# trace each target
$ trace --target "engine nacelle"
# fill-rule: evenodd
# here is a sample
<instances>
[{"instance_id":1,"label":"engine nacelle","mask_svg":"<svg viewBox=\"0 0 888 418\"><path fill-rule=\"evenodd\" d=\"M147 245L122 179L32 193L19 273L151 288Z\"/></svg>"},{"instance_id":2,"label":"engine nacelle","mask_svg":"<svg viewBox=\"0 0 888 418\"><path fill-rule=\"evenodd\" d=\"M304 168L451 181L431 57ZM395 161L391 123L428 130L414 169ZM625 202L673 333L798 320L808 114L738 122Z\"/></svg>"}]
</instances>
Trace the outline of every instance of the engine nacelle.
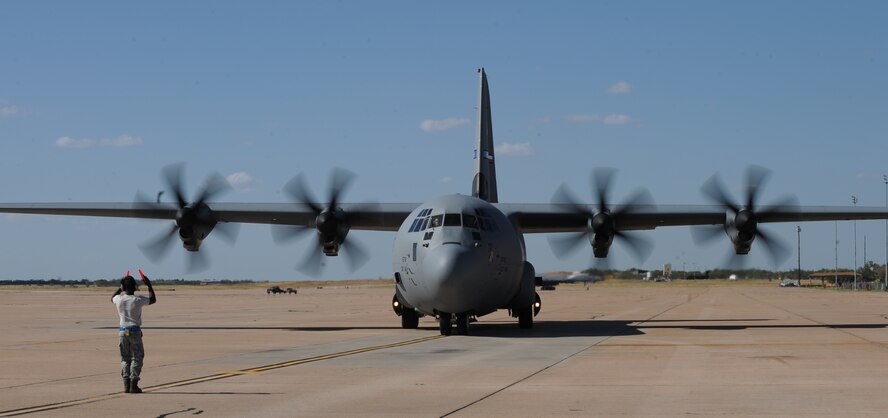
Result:
<instances>
[{"instance_id":1,"label":"engine nacelle","mask_svg":"<svg viewBox=\"0 0 888 418\"><path fill-rule=\"evenodd\" d=\"M607 257L610 248L613 243L615 231L615 226L613 218L609 211L599 212L590 219L587 227L591 234L587 234L593 249L594 256L597 258L603 258Z\"/></svg>"},{"instance_id":2,"label":"engine nacelle","mask_svg":"<svg viewBox=\"0 0 888 418\"><path fill-rule=\"evenodd\" d=\"M344 211L340 207L335 209L322 211L315 219L315 226L317 230L319 243L322 248L323 253L328 256L337 256L341 245L344 241L350 229L350 225L347 223Z\"/></svg>"},{"instance_id":3,"label":"engine nacelle","mask_svg":"<svg viewBox=\"0 0 888 418\"><path fill-rule=\"evenodd\" d=\"M213 217L210 209L205 205L201 205L197 207L186 206L182 208L177 212L176 223L179 228L178 232L184 248L189 251L198 251L200 246L205 238L209 235L217 223Z\"/></svg>"},{"instance_id":4,"label":"engine nacelle","mask_svg":"<svg viewBox=\"0 0 888 418\"><path fill-rule=\"evenodd\" d=\"M746 209L742 209L732 218L729 213L726 217L725 230L733 245L736 254L741 255L745 255L749 253L752 244L757 234L757 220L753 212Z\"/></svg>"}]
</instances>

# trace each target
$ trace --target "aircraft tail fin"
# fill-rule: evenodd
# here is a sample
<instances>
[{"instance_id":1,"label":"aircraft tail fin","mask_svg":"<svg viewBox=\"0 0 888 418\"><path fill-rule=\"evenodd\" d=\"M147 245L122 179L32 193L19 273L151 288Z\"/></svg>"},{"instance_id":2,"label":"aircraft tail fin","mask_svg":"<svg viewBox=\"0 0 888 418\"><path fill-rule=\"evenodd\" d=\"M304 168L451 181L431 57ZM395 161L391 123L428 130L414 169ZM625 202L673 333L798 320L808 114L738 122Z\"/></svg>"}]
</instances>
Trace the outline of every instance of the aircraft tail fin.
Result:
<instances>
[{"instance_id":1,"label":"aircraft tail fin","mask_svg":"<svg viewBox=\"0 0 888 418\"><path fill-rule=\"evenodd\" d=\"M475 171L472 190L473 196L493 203L498 202L492 126L490 101L488 85L485 70L482 68L478 70L480 77L480 85L478 111L477 132L475 154Z\"/></svg>"}]
</instances>

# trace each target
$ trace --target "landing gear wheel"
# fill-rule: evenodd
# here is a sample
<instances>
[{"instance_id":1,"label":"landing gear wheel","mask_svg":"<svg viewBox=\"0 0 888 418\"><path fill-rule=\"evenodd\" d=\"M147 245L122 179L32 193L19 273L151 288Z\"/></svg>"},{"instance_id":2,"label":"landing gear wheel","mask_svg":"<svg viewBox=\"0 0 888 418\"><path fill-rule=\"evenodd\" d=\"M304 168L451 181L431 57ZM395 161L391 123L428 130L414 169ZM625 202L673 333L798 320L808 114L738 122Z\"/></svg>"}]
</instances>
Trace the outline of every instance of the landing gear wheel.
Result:
<instances>
[{"instance_id":1,"label":"landing gear wheel","mask_svg":"<svg viewBox=\"0 0 888 418\"><path fill-rule=\"evenodd\" d=\"M469 313L461 313L456 315L456 335L468 335L469 319Z\"/></svg>"},{"instance_id":2,"label":"landing gear wheel","mask_svg":"<svg viewBox=\"0 0 888 418\"><path fill-rule=\"evenodd\" d=\"M518 315L519 328L524 329L529 329L533 327L533 318L534 314L532 306L531 306L518 310Z\"/></svg>"},{"instance_id":3,"label":"landing gear wheel","mask_svg":"<svg viewBox=\"0 0 888 418\"><path fill-rule=\"evenodd\" d=\"M441 335L449 336L452 332L452 315L449 313L439 313L439 323L440 331Z\"/></svg>"},{"instance_id":4,"label":"landing gear wheel","mask_svg":"<svg viewBox=\"0 0 888 418\"><path fill-rule=\"evenodd\" d=\"M403 309L401 315L401 327L405 329L417 329L419 321L419 317L416 311L412 309Z\"/></svg>"}]
</instances>

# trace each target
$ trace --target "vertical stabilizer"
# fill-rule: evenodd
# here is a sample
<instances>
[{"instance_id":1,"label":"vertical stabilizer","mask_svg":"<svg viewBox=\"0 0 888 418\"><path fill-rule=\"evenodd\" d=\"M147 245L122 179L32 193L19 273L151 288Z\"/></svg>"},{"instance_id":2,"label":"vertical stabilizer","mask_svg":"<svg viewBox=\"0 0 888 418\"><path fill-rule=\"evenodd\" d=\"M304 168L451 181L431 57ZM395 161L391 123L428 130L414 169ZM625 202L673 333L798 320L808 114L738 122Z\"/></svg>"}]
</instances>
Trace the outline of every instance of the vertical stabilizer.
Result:
<instances>
[{"instance_id":1,"label":"vertical stabilizer","mask_svg":"<svg viewBox=\"0 0 888 418\"><path fill-rule=\"evenodd\" d=\"M480 77L480 85L478 111L476 146L474 158L475 162L475 172L472 191L473 196L493 203L498 201L495 164L490 101L487 79L483 68L478 70Z\"/></svg>"}]
</instances>

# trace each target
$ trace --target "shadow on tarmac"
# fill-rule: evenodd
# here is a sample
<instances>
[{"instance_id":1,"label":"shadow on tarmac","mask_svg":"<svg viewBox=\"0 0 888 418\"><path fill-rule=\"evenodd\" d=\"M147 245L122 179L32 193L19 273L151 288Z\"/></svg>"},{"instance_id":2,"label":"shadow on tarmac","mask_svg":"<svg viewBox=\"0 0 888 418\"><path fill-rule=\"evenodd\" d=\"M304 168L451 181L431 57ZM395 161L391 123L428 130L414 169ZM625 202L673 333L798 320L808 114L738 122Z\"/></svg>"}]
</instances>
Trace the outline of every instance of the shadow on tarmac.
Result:
<instances>
[{"instance_id":1,"label":"shadow on tarmac","mask_svg":"<svg viewBox=\"0 0 888 418\"><path fill-rule=\"evenodd\" d=\"M570 337L588 337L645 335L643 329L677 329L723 331L757 329L876 329L888 328L888 323L838 324L774 324L762 323L773 319L652 320L605 320L594 319L588 320L553 321L536 321L533 329L518 329L516 323L507 321L487 322L474 322L470 327L470 335L479 336L509 338L547 338ZM323 326L311 327L215 326L158 326L154 327L143 327L147 330L259 330L282 331L326 332L357 330L399 330L401 326L345 326L335 327ZM437 326L424 326L417 329L432 331L438 330ZM93 329L117 329L117 327L97 327ZM681 324L687 322L693 324Z\"/></svg>"}]
</instances>

